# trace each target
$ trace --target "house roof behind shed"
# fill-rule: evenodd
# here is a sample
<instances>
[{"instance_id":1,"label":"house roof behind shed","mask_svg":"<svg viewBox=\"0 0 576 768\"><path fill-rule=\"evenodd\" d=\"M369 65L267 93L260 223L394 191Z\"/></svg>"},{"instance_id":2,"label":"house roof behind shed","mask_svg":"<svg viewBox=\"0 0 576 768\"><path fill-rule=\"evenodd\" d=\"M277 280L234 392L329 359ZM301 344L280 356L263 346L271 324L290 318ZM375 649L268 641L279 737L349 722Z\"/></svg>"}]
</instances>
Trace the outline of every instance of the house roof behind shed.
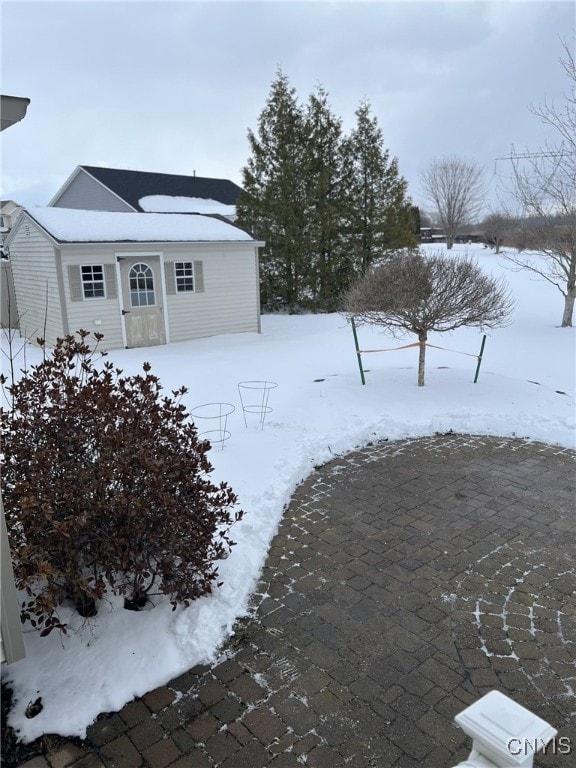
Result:
<instances>
[{"instance_id":1,"label":"house roof behind shed","mask_svg":"<svg viewBox=\"0 0 576 768\"><path fill-rule=\"evenodd\" d=\"M139 202L141 198L154 195L210 199L226 205L235 205L242 189L230 180L201 177L116 169L84 165L79 166L113 192L137 211L143 210Z\"/></svg>"},{"instance_id":2,"label":"house roof behind shed","mask_svg":"<svg viewBox=\"0 0 576 768\"><path fill-rule=\"evenodd\" d=\"M228 222L214 216L197 214L147 213L126 213L93 211L48 207L28 208L27 213L50 235L59 242L225 242L252 241L251 235L244 230Z\"/></svg>"}]
</instances>

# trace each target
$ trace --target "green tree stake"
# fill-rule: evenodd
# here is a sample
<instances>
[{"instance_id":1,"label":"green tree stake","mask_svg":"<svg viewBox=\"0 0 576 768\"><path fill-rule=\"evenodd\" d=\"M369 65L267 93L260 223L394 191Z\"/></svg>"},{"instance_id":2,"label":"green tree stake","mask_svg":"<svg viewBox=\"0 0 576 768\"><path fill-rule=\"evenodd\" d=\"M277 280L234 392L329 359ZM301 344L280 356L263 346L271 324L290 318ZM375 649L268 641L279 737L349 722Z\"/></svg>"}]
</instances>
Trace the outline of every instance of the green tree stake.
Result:
<instances>
[{"instance_id":1,"label":"green tree stake","mask_svg":"<svg viewBox=\"0 0 576 768\"><path fill-rule=\"evenodd\" d=\"M351 321L354 339L361 378L362 384L365 385L365 377L361 357L357 334L354 318L351 318Z\"/></svg>"},{"instance_id":2,"label":"green tree stake","mask_svg":"<svg viewBox=\"0 0 576 768\"><path fill-rule=\"evenodd\" d=\"M483 338L481 344L480 352L478 356L478 361L475 374L474 381L473 383L477 383L480 368L482 360L484 347L486 339L486 335L483 335Z\"/></svg>"}]
</instances>

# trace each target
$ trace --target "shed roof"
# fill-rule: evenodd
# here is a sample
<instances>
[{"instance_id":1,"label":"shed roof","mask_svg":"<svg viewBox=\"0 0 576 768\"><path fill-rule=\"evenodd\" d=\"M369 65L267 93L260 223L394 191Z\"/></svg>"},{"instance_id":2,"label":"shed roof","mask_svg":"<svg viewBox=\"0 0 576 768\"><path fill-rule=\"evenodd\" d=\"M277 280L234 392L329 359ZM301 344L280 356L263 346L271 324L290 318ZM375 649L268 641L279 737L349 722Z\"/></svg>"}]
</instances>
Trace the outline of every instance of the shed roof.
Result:
<instances>
[{"instance_id":1,"label":"shed roof","mask_svg":"<svg viewBox=\"0 0 576 768\"><path fill-rule=\"evenodd\" d=\"M58 242L212 242L226 242L253 241L251 235L239 227L216 216L200 214L142 213L129 212L125 213L94 211L48 207L27 208L26 213Z\"/></svg>"},{"instance_id":2,"label":"shed roof","mask_svg":"<svg viewBox=\"0 0 576 768\"><path fill-rule=\"evenodd\" d=\"M137 211L143 210L140 204L140 199L152 195L209 199L227 205L235 205L242 189L230 180L204 177L179 175L98 167L85 165L78 166L91 175Z\"/></svg>"}]
</instances>

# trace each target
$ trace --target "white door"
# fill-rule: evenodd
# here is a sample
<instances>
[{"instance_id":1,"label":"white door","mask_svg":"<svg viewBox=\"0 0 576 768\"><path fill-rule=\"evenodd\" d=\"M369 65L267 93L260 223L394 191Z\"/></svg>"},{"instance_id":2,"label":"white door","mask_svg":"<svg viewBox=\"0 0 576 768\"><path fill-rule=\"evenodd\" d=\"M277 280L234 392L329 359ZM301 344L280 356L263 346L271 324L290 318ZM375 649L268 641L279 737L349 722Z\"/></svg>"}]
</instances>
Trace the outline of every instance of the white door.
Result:
<instances>
[{"instance_id":1,"label":"white door","mask_svg":"<svg viewBox=\"0 0 576 768\"><path fill-rule=\"evenodd\" d=\"M160 276L160 256L136 256L134 257L119 257L124 309L122 309L128 347L141 347L162 344L166 343L166 339L162 300Z\"/></svg>"}]
</instances>

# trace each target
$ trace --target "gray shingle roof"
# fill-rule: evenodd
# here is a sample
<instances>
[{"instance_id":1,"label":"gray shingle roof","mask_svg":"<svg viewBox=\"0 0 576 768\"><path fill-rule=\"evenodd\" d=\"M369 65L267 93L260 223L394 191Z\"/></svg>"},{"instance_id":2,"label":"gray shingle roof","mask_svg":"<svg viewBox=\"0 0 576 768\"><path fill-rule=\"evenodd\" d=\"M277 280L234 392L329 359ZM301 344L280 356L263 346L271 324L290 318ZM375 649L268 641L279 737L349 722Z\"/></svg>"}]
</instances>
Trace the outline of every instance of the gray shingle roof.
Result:
<instances>
[{"instance_id":1,"label":"gray shingle roof","mask_svg":"<svg viewBox=\"0 0 576 768\"><path fill-rule=\"evenodd\" d=\"M242 189L230 180L201 177L105 168L83 165L83 169L107 187L137 211L143 210L139 204L141 198L151 195L161 195L178 196L211 199L227 205L235 205Z\"/></svg>"}]
</instances>

